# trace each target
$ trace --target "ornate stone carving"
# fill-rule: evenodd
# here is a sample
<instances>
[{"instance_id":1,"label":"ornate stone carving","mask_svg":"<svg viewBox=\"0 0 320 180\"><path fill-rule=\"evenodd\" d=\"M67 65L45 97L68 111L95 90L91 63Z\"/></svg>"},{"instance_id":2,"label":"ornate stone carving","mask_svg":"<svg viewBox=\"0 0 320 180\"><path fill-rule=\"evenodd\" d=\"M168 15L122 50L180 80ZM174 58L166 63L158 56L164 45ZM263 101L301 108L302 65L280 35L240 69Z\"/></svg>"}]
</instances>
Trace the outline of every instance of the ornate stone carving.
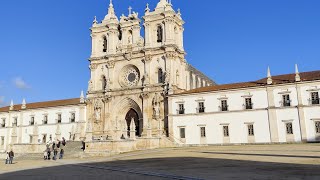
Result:
<instances>
[{"instance_id":1,"label":"ornate stone carving","mask_svg":"<svg viewBox=\"0 0 320 180\"><path fill-rule=\"evenodd\" d=\"M160 97L159 93L156 93L154 97L152 102L153 108L153 116L155 119L159 119L160 117L160 111L161 99L161 95Z\"/></svg>"},{"instance_id":2,"label":"ornate stone carving","mask_svg":"<svg viewBox=\"0 0 320 180\"><path fill-rule=\"evenodd\" d=\"M110 68L114 68L115 64L115 62L110 60L110 61L107 62L107 67Z\"/></svg>"},{"instance_id":3,"label":"ornate stone carving","mask_svg":"<svg viewBox=\"0 0 320 180\"><path fill-rule=\"evenodd\" d=\"M151 61L153 56L150 54L146 55L145 56L145 61L148 62L146 61Z\"/></svg>"},{"instance_id":4,"label":"ornate stone carving","mask_svg":"<svg viewBox=\"0 0 320 180\"><path fill-rule=\"evenodd\" d=\"M166 55L166 57L170 59L171 58L175 58L176 57L176 53L174 52L167 52Z\"/></svg>"},{"instance_id":5,"label":"ornate stone carving","mask_svg":"<svg viewBox=\"0 0 320 180\"><path fill-rule=\"evenodd\" d=\"M97 69L97 66L99 65L91 63L89 67L92 71L93 70Z\"/></svg>"},{"instance_id":6,"label":"ornate stone carving","mask_svg":"<svg viewBox=\"0 0 320 180\"><path fill-rule=\"evenodd\" d=\"M144 99L149 97L149 93L148 92L144 92L140 94L140 97Z\"/></svg>"}]
</instances>

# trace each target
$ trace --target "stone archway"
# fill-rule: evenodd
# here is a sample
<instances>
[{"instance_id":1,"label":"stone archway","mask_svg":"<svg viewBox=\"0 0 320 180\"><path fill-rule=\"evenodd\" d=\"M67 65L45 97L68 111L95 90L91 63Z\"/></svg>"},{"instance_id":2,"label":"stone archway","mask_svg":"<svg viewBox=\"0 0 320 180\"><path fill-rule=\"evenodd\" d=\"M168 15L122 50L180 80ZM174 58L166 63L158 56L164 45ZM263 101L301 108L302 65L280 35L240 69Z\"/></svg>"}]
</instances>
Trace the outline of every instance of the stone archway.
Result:
<instances>
[{"instance_id":1,"label":"stone archway","mask_svg":"<svg viewBox=\"0 0 320 180\"><path fill-rule=\"evenodd\" d=\"M140 136L141 134L140 124L139 119L138 113L133 109L130 109L126 115L126 117L125 117L128 129L127 128L128 132L128 136L130 136L131 126L130 128L131 124L132 119L134 119L135 125L136 136Z\"/></svg>"},{"instance_id":2,"label":"stone archway","mask_svg":"<svg viewBox=\"0 0 320 180\"><path fill-rule=\"evenodd\" d=\"M136 135L140 137L143 132L143 117L141 109L139 105L133 99L129 98L123 98L115 107L115 111L116 117L115 119L123 122L118 122L117 124L127 123L128 129L129 130L132 118L134 118L135 123L136 127Z\"/></svg>"}]
</instances>

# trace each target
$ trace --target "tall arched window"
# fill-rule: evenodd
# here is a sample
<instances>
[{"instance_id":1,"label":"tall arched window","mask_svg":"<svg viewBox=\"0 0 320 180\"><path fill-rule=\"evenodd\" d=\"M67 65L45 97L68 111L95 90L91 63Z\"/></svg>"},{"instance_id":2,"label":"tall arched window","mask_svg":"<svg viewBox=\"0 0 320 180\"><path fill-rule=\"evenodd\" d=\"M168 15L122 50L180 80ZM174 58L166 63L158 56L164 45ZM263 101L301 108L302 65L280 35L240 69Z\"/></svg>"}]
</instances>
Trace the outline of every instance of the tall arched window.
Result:
<instances>
[{"instance_id":1,"label":"tall arched window","mask_svg":"<svg viewBox=\"0 0 320 180\"><path fill-rule=\"evenodd\" d=\"M107 86L107 81L105 76L102 76L101 78L101 82L102 88L101 86L102 90L105 90Z\"/></svg>"},{"instance_id":2,"label":"tall arched window","mask_svg":"<svg viewBox=\"0 0 320 180\"><path fill-rule=\"evenodd\" d=\"M157 30L157 41L158 43L163 42L163 29L161 25L158 25Z\"/></svg>"},{"instance_id":3,"label":"tall arched window","mask_svg":"<svg viewBox=\"0 0 320 180\"><path fill-rule=\"evenodd\" d=\"M164 83L164 78L163 71L160 67L158 70L158 83Z\"/></svg>"},{"instance_id":4,"label":"tall arched window","mask_svg":"<svg viewBox=\"0 0 320 180\"><path fill-rule=\"evenodd\" d=\"M106 36L104 36L103 41L103 52L107 52L108 45L108 41Z\"/></svg>"},{"instance_id":5,"label":"tall arched window","mask_svg":"<svg viewBox=\"0 0 320 180\"><path fill-rule=\"evenodd\" d=\"M118 27L118 33L119 31L118 38L121 42L122 38L122 32L120 24Z\"/></svg>"}]
</instances>

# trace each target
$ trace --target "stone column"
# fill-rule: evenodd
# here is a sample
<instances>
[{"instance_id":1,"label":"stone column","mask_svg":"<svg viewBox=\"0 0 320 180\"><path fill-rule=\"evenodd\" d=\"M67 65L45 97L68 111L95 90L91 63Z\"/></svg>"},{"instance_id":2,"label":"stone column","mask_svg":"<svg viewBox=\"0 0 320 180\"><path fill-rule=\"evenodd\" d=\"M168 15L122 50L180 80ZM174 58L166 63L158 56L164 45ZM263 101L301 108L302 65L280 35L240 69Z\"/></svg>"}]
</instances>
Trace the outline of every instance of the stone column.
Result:
<instances>
[{"instance_id":1,"label":"stone column","mask_svg":"<svg viewBox=\"0 0 320 180\"><path fill-rule=\"evenodd\" d=\"M137 44L140 39L140 29L141 29L140 25L137 25L133 27L133 44Z\"/></svg>"},{"instance_id":2,"label":"stone column","mask_svg":"<svg viewBox=\"0 0 320 180\"><path fill-rule=\"evenodd\" d=\"M150 39L151 35L150 37L151 32L150 28L151 28L149 23L147 22L144 23L145 31L145 47L148 47L146 48L150 47L151 43L151 37Z\"/></svg>"},{"instance_id":3,"label":"stone column","mask_svg":"<svg viewBox=\"0 0 320 180\"><path fill-rule=\"evenodd\" d=\"M108 92L111 88L112 90L113 85L112 87L113 82L114 70L115 63L114 61L110 59L107 63L108 71L107 85L108 87L107 86L108 90L107 88Z\"/></svg>"},{"instance_id":4,"label":"stone column","mask_svg":"<svg viewBox=\"0 0 320 180\"><path fill-rule=\"evenodd\" d=\"M128 128L127 123L125 118L123 121L124 122L123 125L123 135L126 140L128 137Z\"/></svg>"},{"instance_id":5,"label":"stone column","mask_svg":"<svg viewBox=\"0 0 320 180\"><path fill-rule=\"evenodd\" d=\"M270 138L271 142L279 142L278 131L277 118L275 106L273 91L273 88L267 87L266 89L267 93L268 107L269 127Z\"/></svg>"},{"instance_id":6,"label":"stone column","mask_svg":"<svg viewBox=\"0 0 320 180\"><path fill-rule=\"evenodd\" d=\"M143 103L142 102L143 106L142 108L143 110L143 127L142 136L146 136L147 134L147 129L149 122L149 111L151 111L152 105L150 102L149 98L150 98L148 93L147 92L143 92L141 95L141 96Z\"/></svg>"},{"instance_id":7,"label":"stone column","mask_svg":"<svg viewBox=\"0 0 320 180\"><path fill-rule=\"evenodd\" d=\"M299 117L301 134L301 141L303 142L307 142L306 122L305 121L304 110L302 106L303 106L302 100L301 89L298 85L299 84L296 84L296 88L297 96L298 105L297 108Z\"/></svg>"}]
</instances>

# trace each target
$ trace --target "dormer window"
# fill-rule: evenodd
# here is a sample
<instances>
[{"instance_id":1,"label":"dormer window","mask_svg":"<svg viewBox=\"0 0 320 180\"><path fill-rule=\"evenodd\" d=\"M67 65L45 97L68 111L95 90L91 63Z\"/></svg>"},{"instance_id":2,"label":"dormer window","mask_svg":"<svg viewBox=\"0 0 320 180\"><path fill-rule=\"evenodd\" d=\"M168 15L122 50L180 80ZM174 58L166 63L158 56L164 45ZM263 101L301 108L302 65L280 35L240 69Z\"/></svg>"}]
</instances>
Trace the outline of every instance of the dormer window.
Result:
<instances>
[{"instance_id":1,"label":"dormer window","mask_svg":"<svg viewBox=\"0 0 320 180\"><path fill-rule=\"evenodd\" d=\"M159 43L163 42L163 29L161 25L158 25L157 30L157 42Z\"/></svg>"},{"instance_id":2,"label":"dormer window","mask_svg":"<svg viewBox=\"0 0 320 180\"><path fill-rule=\"evenodd\" d=\"M106 36L104 36L103 41L103 52L107 52L108 45L108 41Z\"/></svg>"}]
</instances>

